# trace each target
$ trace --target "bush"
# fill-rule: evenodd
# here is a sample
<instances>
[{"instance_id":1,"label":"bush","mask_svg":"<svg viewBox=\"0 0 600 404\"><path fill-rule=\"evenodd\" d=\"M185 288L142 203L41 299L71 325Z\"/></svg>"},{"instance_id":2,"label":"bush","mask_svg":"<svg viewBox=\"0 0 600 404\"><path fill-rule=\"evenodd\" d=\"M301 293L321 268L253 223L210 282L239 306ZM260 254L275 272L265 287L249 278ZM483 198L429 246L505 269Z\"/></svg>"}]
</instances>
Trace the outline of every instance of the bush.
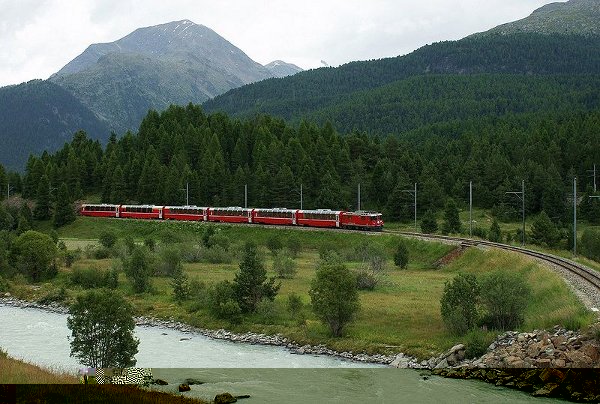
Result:
<instances>
[{"instance_id":1,"label":"bush","mask_svg":"<svg viewBox=\"0 0 600 404\"><path fill-rule=\"evenodd\" d=\"M286 247L288 251L289 251L292 258L297 258L297 257L300 253L302 251L302 247L299 239L295 236L291 236L287 239L286 243Z\"/></svg>"},{"instance_id":2,"label":"bush","mask_svg":"<svg viewBox=\"0 0 600 404\"><path fill-rule=\"evenodd\" d=\"M276 254L277 252L283 248L283 243L279 234L273 234L273 235L269 237L266 244L267 248L271 251L272 254Z\"/></svg>"},{"instance_id":3,"label":"bush","mask_svg":"<svg viewBox=\"0 0 600 404\"><path fill-rule=\"evenodd\" d=\"M297 271L297 265L295 261L291 258L290 253L285 249L277 251L274 257L273 264L273 270L279 278L292 279L295 275Z\"/></svg>"},{"instance_id":4,"label":"bush","mask_svg":"<svg viewBox=\"0 0 600 404\"><path fill-rule=\"evenodd\" d=\"M488 235L488 240L492 242L501 242L502 240L502 235L500 227L498 222L494 218L494 220L491 225Z\"/></svg>"},{"instance_id":5,"label":"bush","mask_svg":"<svg viewBox=\"0 0 600 404\"><path fill-rule=\"evenodd\" d=\"M161 249L158 262L154 270L154 276L174 276L177 272L181 265L180 251L171 246Z\"/></svg>"},{"instance_id":6,"label":"bush","mask_svg":"<svg viewBox=\"0 0 600 404\"><path fill-rule=\"evenodd\" d=\"M324 324L328 326L333 336L338 337L342 335L344 329L349 322L353 320L360 307L358 291L355 277L344 265L338 264L331 265L323 265L317 268L316 277L312 280L309 292L313 310L316 315Z\"/></svg>"},{"instance_id":7,"label":"bush","mask_svg":"<svg viewBox=\"0 0 600 404\"><path fill-rule=\"evenodd\" d=\"M437 220L433 211L429 210L424 214L424 215L422 219L421 220L421 229L423 233L429 234L437 232L438 228L438 225Z\"/></svg>"},{"instance_id":8,"label":"bush","mask_svg":"<svg viewBox=\"0 0 600 404\"><path fill-rule=\"evenodd\" d=\"M231 263L233 259L231 254L222 247L217 245L216 245L211 248L204 250L203 255L202 261L213 264Z\"/></svg>"},{"instance_id":9,"label":"bush","mask_svg":"<svg viewBox=\"0 0 600 404\"><path fill-rule=\"evenodd\" d=\"M588 228L583 231L580 243L581 253L588 258L595 260L600 262L600 230L596 229Z\"/></svg>"},{"instance_id":10,"label":"bush","mask_svg":"<svg viewBox=\"0 0 600 404\"><path fill-rule=\"evenodd\" d=\"M404 241L400 240L397 246L397 247L396 251L394 255L394 264L402 269L406 269L407 266L409 261L409 252Z\"/></svg>"},{"instance_id":11,"label":"bush","mask_svg":"<svg viewBox=\"0 0 600 404\"><path fill-rule=\"evenodd\" d=\"M173 287L173 294L175 301L180 303L188 299L189 299L191 292L189 279L182 269L180 268L174 276L171 282L171 286Z\"/></svg>"},{"instance_id":12,"label":"bush","mask_svg":"<svg viewBox=\"0 0 600 404\"><path fill-rule=\"evenodd\" d=\"M472 232L473 236L483 239L487 239L488 238L488 234L486 230L484 228L477 226L475 227L473 227Z\"/></svg>"},{"instance_id":13,"label":"bush","mask_svg":"<svg viewBox=\"0 0 600 404\"><path fill-rule=\"evenodd\" d=\"M378 282L378 280L374 273L365 270L361 270L355 273L356 277L357 288L360 290L374 290Z\"/></svg>"},{"instance_id":14,"label":"bush","mask_svg":"<svg viewBox=\"0 0 600 404\"><path fill-rule=\"evenodd\" d=\"M555 247L560 241L560 234L557 227L548 216L545 211L542 211L533 221L531 228L531 241L536 244L541 245L545 244L550 247Z\"/></svg>"},{"instance_id":15,"label":"bush","mask_svg":"<svg viewBox=\"0 0 600 404\"><path fill-rule=\"evenodd\" d=\"M136 293L141 293L150 290L150 277L152 273L152 270L147 250L144 247L136 246L133 251L131 256L123 261L123 268L126 275L132 283L133 288Z\"/></svg>"},{"instance_id":16,"label":"bush","mask_svg":"<svg viewBox=\"0 0 600 404\"><path fill-rule=\"evenodd\" d=\"M37 300L39 304L46 305L53 303L60 303L65 301L68 297L65 287L60 287L62 288L52 290L44 296Z\"/></svg>"},{"instance_id":17,"label":"bush","mask_svg":"<svg viewBox=\"0 0 600 404\"><path fill-rule=\"evenodd\" d=\"M150 251L154 252L156 247L156 241L152 238L148 237L144 239L144 244Z\"/></svg>"},{"instance_id":18,"label":"bush","mask_svg":"<svg viewBox=\"0 0 600 404\"><path fill-rule=\"evenodd\" d=\"M236 300L234 285L228 281L221 281L209 289L209 307L213 315L218 318L230 320L233 323L241 321L241 309Z\"/></svg>"},{"instance_id":19,"label":"bush","mask_svg":"<svg viewBox=\"0 0 600 404\"><path fill-rule=\"evenodd\" d=\"M10 286L7 280L6 280L0 276L0 292L6 292L10 290Z\"/></svg>"},{"instance_id":20,"label":"bush","mask_svg":"<svg viewBox=\"0 0 600 404\"><path fill-rule=\"evenodd\" d=\"M80 268L76 268L71 272L70 279L70 283L74 285L79 285L85 289L89 289L107 287L113 289L117 287L115 278L118 278L118 272L114 269L108 271L104 270L100 270L93 268L88 268L84 269Z\"/></svg>"},{"instance_id":21,"label":"bush","mask_svg":"<svg viewBox=\"0 0 600 404\"><path fill-rule=\"evenodd\" d=\"M483 320L484 324L496 330L512 330L521 326L524 321L524 313L531 295L531 291L524 276L516 273L503 271L496 271L484 277L481 281L481 301L486 313Z\"/></svg>"},{"instance_id":22,"label":"bush","mask_svg":"<svg viewBox=\"0 0 600 404\"><path fill-rule=\"evenodd\" d=\"M67 268L71 268L72 264L78 259L79 255L78 251L69 250L65 250L63 255L64 259L65 265Z\"/></svg>"},{"instance_id":23,"label":"bush","mask_svg":"<svg viewBox=\"0 0 600 404\"><path fill-rule=\"evenodd\" d=\"M441 316L447 328L455 335L463 335L477 324L478 317L477 304L480 292L480 287L474 275L468 274L459 274L450 282L446 282L443 294L441 300Z\"/></svg>"},{"instance_id":24,"label":"bush","mask_svg":"<svg viewBox=\"0 0 600 404\"><path fill-rule=\"evenodd\" d=\"M277 312L276 307L274 302L268 299L263 299L257 304L256 311L257 317L260 323L269 325L275 323L277 318Z\"/></svg>"},{"instance_id":25,"label":"bush","mask_svg":"<svg viewBox=\"0 0 600 404\"><path fill-rule=\"evenodd\" d=\"M465 357L468 359L478 358L486 353L489 346L493 341L495 337L495 333L486 332L480 329L471 329L466 335L464 339L465 341Z\"/></svg>"},{"instance_id":26,"label":"bush","mask_svg":"<svg viewBox=\"0 0 600 404\"><path fill-rule=\"evenodd\" d=\"M99 236L99 243L104 247L108 249L112 248L115 244L117 240L117 237L115 233L110 231L103 231Z\"/></svg>"},{"instance_id":27,"label":"bush","mask_svg":"<svg viewBox=\"0 0 600 404\"><path fill-rule=\"evenodd\" d=\"M52 278L57 275L58 270L55 261L58 252L55 243L50 236L34 231L27 231L15 239L12 248L12 253L15 260L15 267L22 273L27 276L34 282Z\"/></svg>"},{"instance_id":28,"label":"bush","mask_svg":"<svg viewBox=\"0 0 600 404\"><path fill-rule=\"evenodd\" d=\"M304 306L304 305L300 296L293 292L288 295L286 307L291 316L295 318L299 315Z\"/></svg>"},{"instance_id":29,"label":"bush","mask_svg":"<svg viewBox=\"0 0 600 404\"><path fill-rule=\"evenodd\" d=\"M107 259L111 257L111 251L110 249L103 246L102 247L95 249L93 253L93 257L96 259Z\"/></svg>"}]
</instances>

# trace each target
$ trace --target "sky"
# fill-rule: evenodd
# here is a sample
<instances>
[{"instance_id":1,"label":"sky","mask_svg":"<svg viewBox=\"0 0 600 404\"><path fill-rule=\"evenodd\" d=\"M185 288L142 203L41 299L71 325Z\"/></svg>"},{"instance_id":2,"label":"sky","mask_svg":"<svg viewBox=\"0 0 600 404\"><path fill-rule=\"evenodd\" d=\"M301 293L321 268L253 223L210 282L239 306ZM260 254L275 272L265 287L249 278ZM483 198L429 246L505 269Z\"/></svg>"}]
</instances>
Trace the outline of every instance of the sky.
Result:
<instances>
[{"instance_id":1,"label":"sky","mask_svg":"<svg viewBox=\"0 0 600 404\"><path fill-rule=\"evenodd\" d=\"M259 63L266 64L274 60L283 60L306 69L315 68L325 65L336 66L352 61L375 59L406 54L424 45L443 40L456 40L473 33L487 30L497 25L526 17L534 10L553 1L545 0L263 0L0 0L0 86L15 84L34 79L46 79L94 43L112 42L139 28L185 19L207 26L215 31Z\"/></svg>"}]
</instances>

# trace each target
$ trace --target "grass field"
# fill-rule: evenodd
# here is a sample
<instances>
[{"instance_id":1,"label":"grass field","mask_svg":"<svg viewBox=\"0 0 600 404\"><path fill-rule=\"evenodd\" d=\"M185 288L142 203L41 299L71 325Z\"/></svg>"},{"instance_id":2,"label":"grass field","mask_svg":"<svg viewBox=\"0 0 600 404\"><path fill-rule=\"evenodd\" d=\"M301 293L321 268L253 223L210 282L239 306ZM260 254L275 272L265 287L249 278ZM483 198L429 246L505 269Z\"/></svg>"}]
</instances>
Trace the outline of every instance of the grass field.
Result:
<instances>
[{"instance_id":1,"label":"grass field","mask_svg":"<svg viewBox=\"0 0 600 404\"><path fill-rule=\"evenodd\" d=\"M41 368L31 364L17 360L8 356L0 348L0 384L73 384L78 383L78 378L74 375L54 370Z\"/></svg>"},{"instance_id":2,"label":"grass field","mask_svg":"<svg viewBox=\"0 0 600 404\"><path fill-rule=\"evenodd\" d=\"M339 351L351 350L355 352L386 353L404 352L424 359L437 354L462 340L446 331L440 315L440 300L445 284L460 272L480 275L499 269L525 273L534 293L527 309L524 330L551 327L558 323L575 329L591 323L594 318L577 299L558 276L528 258L502 251L471 248L445 267L436 268L435 262L455 248L444 244L405 239L411 256L408 270L394 268L392 257L400 236L378 233L364 234L265 228L244 225L238 226L218 225L215 230L230 240L231 263L213 264L198 262L185 264L184 269L189 278L201 281L208 286L222 280L233 280L241 257L240 251L244 242L251 240L261 246L262 255L271 277L272 257L265 245L275 236L285 245L295 244L301 248L296 261L298 270L294 279L281 279L281 288L275 302L267 311L247 316L241 323L235 324L213 318L201 302L205 289L193 300L178 306L173 299L169 278L153 277L153 292L135 295L122 272L119 279L119 288L134 304L138 314L159 317L172 317L194 325L212 329L225 328L238 332L251 331L270 334L281 333L301 343L324 344ZM387 268L375 290L360 292L361 309L355 322L349 325L343 338L330 338L326 329L310 311L308 290L319 258L319 251L335 250L353 270L363 265L356 253L366 245L377 246L388 255ZM58 230L69 248L89 248L103 231L112 231L120 238L131 237L139 243L149 237L157 240L158 249L199 243L207 225L202 223L162 222L89 218L78 218L76 222ZM15 294L35 300L64 286L70 299L84 290L69 283L70 271L76 268L108 269L120 262L117 258L98 259L82 258L74 263L72 269L61 268L57 278L34 291L27 285L14 285ZM304 304L305 323L299 322L286 311L287 298L292 292L300 296Z\"/></svg>"}]
</instances>

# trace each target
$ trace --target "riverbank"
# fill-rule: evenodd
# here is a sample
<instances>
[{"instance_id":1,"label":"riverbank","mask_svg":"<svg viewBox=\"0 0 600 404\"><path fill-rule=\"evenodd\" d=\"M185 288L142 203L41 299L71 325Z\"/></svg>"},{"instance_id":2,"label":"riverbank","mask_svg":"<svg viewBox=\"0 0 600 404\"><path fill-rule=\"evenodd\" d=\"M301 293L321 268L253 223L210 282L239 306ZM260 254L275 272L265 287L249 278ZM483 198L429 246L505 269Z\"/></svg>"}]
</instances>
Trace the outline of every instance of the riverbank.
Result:
<instances>
[{"instance_id":1,"label":"riverbank","mask_svg":"<svg viewBox=\"0 0 600 404\"><path fill-rule=\"evenodd\" d=\"M259 345L278 346L286 349L296 355L321 355L339 358L343 360L384 365L391 365L398 355L370 355L363 353L340 352L330 349L323 345L302 345L281 335L270 335L248 332L239 334L222 329L214 330L199 328L171 319L167 320L149 317L135 317L136 325L141 326L166 328L188 334L199 334L217 340L223 340L232 342ZM17 299L12 297L0 297L0 304L20 308L32 308L62 314L67 314L69 309L56 303L44 304ZM420 368L416 358L410 358L411 362L415 368Z\"/></svg>"},{"instance_id":2,"label":"riverbank","mask_svg":"<svg viewBox=\"0 0 600 404\"><path fill-rule=\"evenodd\" d=\"M74 384L78 383L77 376L54 369L46 369L8 356L0 347L0 385L7 384Z\"/></svg>"}]
</instances>

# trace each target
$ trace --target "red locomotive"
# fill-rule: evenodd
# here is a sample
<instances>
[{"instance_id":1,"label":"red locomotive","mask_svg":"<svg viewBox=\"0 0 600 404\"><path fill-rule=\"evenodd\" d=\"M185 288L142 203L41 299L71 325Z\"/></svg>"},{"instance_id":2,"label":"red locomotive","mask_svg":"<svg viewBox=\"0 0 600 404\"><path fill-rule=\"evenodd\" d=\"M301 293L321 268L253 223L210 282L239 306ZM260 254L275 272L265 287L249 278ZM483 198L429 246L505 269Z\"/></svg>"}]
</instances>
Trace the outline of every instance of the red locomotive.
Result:
<instances>
[{"instance_id":1,"label":"red locomotive","mask_svg":"<svg viewBox=\"0 0 600 404\"><path fill-rule=\"evenodd\" d=\"M139 205L87 204L82 204L80 213L85 216L128 218L168 220L202 221L209 222L246 223L334 228L365 230L382 230L384 224L381 213L361 211L350 212L325 209L311 210L303 210L279 208L268 209L260 208L220 207L174 206Z\"/></svg>"}]
</instances>

